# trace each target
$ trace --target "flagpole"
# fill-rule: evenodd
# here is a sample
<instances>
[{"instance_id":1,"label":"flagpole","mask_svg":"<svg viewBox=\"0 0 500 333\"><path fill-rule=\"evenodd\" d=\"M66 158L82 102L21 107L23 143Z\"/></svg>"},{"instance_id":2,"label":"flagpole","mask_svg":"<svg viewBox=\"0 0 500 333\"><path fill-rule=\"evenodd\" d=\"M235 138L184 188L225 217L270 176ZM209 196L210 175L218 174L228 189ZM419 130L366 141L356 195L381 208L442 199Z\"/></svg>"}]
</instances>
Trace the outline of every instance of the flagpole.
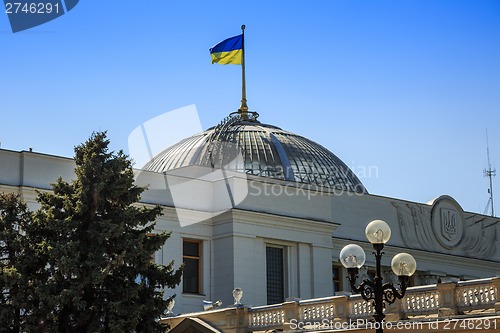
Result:
<instances>
[{"instance_id":1,"label":"flagpole","mask_svg":"<svg viewBox=\"0 0 500 333\"><path fill-rule=\"evenodd\" d=\"M245 25L241 25L242 33L242 64L241 62L242 68L242 95L241 104L239 110L238 110L240 114L242 119L247 120L248 120L248 109L246 95L246 90L245 69L245 54L244 35Z\"/></svg>"}]
</instances>

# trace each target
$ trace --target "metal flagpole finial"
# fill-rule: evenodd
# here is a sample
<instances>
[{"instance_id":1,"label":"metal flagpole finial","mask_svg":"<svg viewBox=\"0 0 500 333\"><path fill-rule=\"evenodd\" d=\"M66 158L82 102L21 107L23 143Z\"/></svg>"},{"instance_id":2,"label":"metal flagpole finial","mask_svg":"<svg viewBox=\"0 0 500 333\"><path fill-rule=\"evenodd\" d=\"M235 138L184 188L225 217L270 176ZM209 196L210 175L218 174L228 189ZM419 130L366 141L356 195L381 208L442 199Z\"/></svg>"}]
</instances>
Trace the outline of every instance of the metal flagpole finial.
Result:
<instances>
[{"instance_id":1,"label":"metal flagpole finial","mask_svg":"<svg viewBox=\"0 0 500 333\"><path fill-rule=\"evenodd\" d=\"M243 120L248 120L248 108L246 96L246 91L245 70L245 54L244 35L245 25L241 26L243 38L242 43L242 60L241 64L242 68L242 96L240 108L239 107L238 112Z\"/></svg>"}]
</instances>

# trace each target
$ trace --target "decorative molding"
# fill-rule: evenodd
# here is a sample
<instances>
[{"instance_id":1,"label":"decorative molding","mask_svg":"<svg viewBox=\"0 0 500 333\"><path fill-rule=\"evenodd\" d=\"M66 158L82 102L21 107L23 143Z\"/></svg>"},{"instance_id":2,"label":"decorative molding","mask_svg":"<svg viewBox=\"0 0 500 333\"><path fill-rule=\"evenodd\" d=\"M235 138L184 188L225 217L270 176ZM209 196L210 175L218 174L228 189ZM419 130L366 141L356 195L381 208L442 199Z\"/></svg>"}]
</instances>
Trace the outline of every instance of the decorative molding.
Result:
<instances>
[{"instance_id":1,"label":"decorative molding","mask_svg":"<svg viewBox=\"0 0 500 333\"><path fill-rule=\"evenodd\" d=\"M458 203L452 198L448 196L442 196L435 200L434 200L431 212L431 220L435 236L442 246L447 249L451 249L461 242L464 232L464 214L462 209Z\"/></svg>"},{"instance_id":2,"label":"decorative molding","mask_svg":"<svg viewBox=\"0 0 500 333\"><path fill-rule=\"evenodd\" d=\"M314 220L303 218L285 216L240 209L231 209L232 219L226 223L240 223L251 224L256 226L269 227L302 232L305 232L313 234L324 235L326 234L330 236L336 230L339 225L338 223Z\"/></svg>"},{"instance_id":3,"label":"decorative molding","mask_svg":"<svg viewBox=\"0 0 500 333\"><path fill-rule=\"evenodd\" d=\"M404 244L410 248L434 252L449 253L451 249L461 251L467 256L479 259L491 259L496 254L497 226L500 220L482 215L466 214L458 203L452 197L444 195L424 205L392 201L391 204L395 207L400 231Z\"/></svg>"}]
</instances>

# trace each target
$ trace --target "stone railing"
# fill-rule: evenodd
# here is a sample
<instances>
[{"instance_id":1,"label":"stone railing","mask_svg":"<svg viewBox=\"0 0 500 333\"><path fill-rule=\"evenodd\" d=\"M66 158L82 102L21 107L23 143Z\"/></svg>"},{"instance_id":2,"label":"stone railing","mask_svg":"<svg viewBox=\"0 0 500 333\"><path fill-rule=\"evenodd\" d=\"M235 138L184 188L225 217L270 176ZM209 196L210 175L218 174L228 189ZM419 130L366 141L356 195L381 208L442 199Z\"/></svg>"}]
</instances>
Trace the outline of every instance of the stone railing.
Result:
<instances>
[{"instance_id":1,"label":"stone railing","mask_svg":"<svg viewBox=\"0 0 500 333\"><path fill-rule=\"evenodd\" d=\"M494 283L489 279L479 280L484 283L478 285L478 280L470 281L459 282L455 292L456 307L457 307L459 311L467 311L491 307L500 302L500 286L498 282Z\"/></svg>"},{"instance_id":2,"label":"stone railing","mask_svg":"<svg viewBox=\"0 0 500 333\"><path fill-rule=\"evenodd\" d=\"M404 317L423 315L438 313L440 306L440 298L444 292L446 295L449 287L454 288L456 284L450 283L451 284L444 283L446 284L433 285L409 288L404 298L400 301L402 304L402 308L400 312L404 313Z\"/></svg>"},{"instance_id":3,"label":"stone railing","mask_svg":"<svg viewBox=\"0 0 500 333\"><path fill-rule=\"evenodd\" d=\"M196 317L224 332L242 332L261 331L274 329L289 330L291 322L342 322L368 319L372 318L373 310L371 303L363 300L360 295L350 295L346 293L345 295L306 300L295 300L268 306L232 308L182 315L161 320L174 327L184 319ZM489 314L500 313L500 278L483 279L457 282L449 282L432 285L408 288L405 297L386 307L386 321L395 321L420 316L448 318L466 313L475 310L489 310Z\"/></svg>"}]
</instances>

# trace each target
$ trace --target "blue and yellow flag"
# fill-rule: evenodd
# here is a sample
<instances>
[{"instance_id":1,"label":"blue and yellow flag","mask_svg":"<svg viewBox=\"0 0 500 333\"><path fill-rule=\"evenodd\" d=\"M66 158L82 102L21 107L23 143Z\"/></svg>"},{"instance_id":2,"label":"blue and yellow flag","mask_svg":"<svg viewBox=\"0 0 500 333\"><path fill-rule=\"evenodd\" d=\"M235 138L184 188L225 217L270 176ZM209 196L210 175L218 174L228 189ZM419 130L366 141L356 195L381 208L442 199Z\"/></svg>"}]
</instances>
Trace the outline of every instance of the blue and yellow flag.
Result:
<instances>
[{"instance_id":1,"label":"blue and yellow flag","mask_svg":"<svg viewBox=\"0 0 500 333\"><path fill-rule=\"evenodd\" d=\"M212 59L212 63L227 64L233 64L237 65L242 64L243 44L243 36L242 34L224 40L213 47L209 49Z\"/></svg>"}]
</instances>

